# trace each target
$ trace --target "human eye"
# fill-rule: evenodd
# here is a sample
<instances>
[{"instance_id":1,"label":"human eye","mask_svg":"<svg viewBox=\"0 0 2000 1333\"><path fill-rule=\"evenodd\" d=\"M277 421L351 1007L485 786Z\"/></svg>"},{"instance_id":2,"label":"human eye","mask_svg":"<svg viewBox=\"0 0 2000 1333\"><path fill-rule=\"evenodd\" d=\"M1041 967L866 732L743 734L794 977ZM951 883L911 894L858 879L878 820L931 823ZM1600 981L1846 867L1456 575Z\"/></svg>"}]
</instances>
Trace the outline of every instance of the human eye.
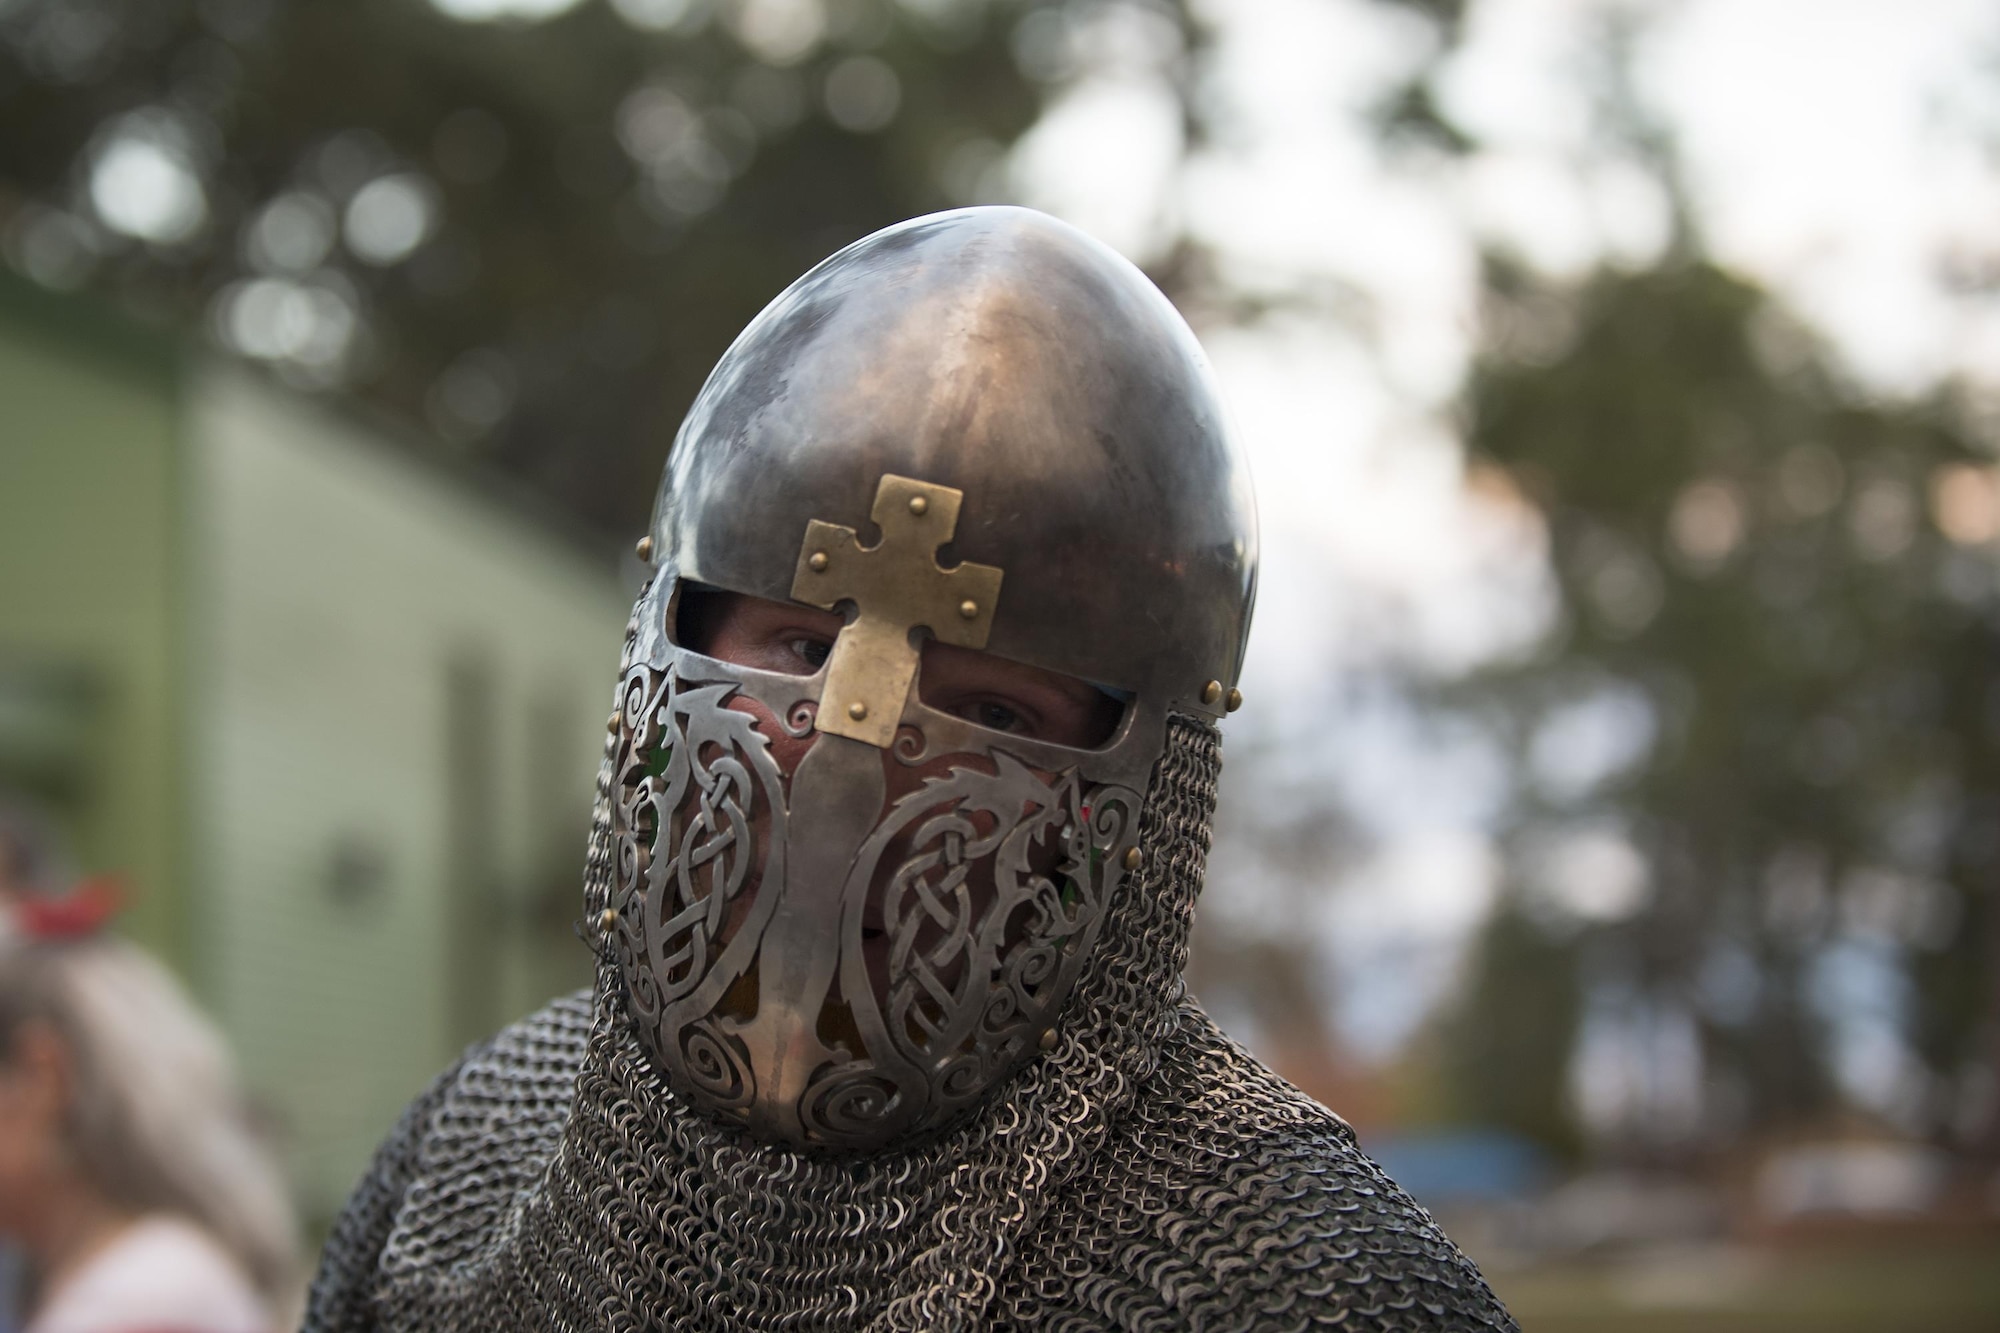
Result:
<instances>
[{"instance_id":1,"label":"human eye","mask_svg":"<svg viewBox=\"0 0 2000 1333\"><path fill-rule=\"evenodd\" d=\"M814 636L802 636L789 639L784 646L798 659L806 665L808 674L818 671L830 655L831 645L830 641Z\"/></svg>"},{"instance_id":2,"label":"human eye","mask_svg":"<svg viewBox=\"0 0 2000 1333\"><path fill-rule=\"evenodd\" d=\"M1033 729L1029 720L1019 709L999 700L985 699L966 702L954 711L960 716L985 728L1008 733L1031 734Z\"/></svg>"}]
</instances>

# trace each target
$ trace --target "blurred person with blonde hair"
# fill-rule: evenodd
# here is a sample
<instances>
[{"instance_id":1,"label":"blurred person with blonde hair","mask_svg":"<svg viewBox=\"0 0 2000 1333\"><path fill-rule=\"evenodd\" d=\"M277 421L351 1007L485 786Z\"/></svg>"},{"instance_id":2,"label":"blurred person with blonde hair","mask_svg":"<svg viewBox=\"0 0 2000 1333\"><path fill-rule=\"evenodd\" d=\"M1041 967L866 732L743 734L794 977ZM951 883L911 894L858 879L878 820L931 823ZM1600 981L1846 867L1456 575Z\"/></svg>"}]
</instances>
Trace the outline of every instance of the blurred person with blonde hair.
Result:
<instances>
[{"instance_id":1,"label":"blurred person with blonde hair","mask_svg":"<svg viewBox=\"0 0 2000 1333\"><path fill-rule=\"evenodd\" d=\"M294 1223L280 1177L248 1126L221 1038L162 966L138 948L105 932L117 895L101 881L79 882L65 872L43 827L23 812L0 805L0 1236L25 1258L24 1333L268 1333L289 1301L295 1261Z\"/></svg>"}]
</instances>

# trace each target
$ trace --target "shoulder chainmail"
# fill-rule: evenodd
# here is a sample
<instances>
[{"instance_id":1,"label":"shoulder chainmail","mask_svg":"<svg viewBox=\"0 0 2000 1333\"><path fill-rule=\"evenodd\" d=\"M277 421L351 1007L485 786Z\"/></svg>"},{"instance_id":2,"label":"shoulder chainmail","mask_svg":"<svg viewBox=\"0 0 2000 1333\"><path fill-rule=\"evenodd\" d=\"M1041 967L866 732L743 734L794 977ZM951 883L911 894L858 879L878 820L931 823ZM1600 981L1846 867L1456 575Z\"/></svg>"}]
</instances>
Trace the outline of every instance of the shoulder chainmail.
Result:
<instances>
[{"instance_id":1,"label":"shoulder chainmail","mask_svg":"<svg viewBox=\"0 0 2000 1333\"><path fill-rule=\"evenodd\" d=\"M759 1142L694 1115L653 1072L624 1019L615 970L601 964L596 989L562 999L471 1052L410 1107L353 1195L327 1244L304 1326L313 1331L1159 1329L1517 1330L1479 1274L1418 1207L1359 1152L1346 1125L1229 1042L1183 993L1188 930L1206 859L1220 740L1208 724L1178 718L1150 786L1141 838L1146 867L1112 909L1096 952L1059 1025L1060 1040L966 1120L918 1144L859 1158L819 1156ZM601 778L587 871L586 910L601 910L610 876L606 778Z\"/></svg>"}]
</instances>

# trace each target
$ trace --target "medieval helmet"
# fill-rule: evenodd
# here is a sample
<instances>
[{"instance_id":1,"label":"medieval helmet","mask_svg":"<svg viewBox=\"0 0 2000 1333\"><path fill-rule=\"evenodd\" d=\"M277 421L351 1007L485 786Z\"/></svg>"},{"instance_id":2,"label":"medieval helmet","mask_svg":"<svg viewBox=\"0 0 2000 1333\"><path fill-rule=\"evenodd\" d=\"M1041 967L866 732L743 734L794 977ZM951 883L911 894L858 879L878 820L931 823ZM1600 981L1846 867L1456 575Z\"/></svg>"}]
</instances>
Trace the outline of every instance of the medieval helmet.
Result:
<instances>
[{"instance_id":1,"label":"medieval helmet","mask_svg":"<svg viewBox=\"0 0 2000 1333\"><path fill-rule=\"evenodd\" d=\"M1048 1044L1113 901L1146 858L1138 822L1173 713L1214 721L1233 705L1254 590L1258 546L1249 480L1199 344L1172 306L1134 265L1071 227L1025 208L971 208L915 219L856 241L797 280L748 325L712 372L674 441L643 555L656 565L629 630L609 769L613 866L602 943L623 979L628 1011L648 1054L677 1096L760 1137L832 1151L880 1149L950 1122ZM1088 682L1122 702L1122 716L1101 746L1081 748L1005 733L924 703L919 650L927 637ZM813 675L789 675L708 657L679 634L679 607L693 587L843 611L846 622ZM810 746L788 772L756 714Z\"/></svg>"}]
</instances>

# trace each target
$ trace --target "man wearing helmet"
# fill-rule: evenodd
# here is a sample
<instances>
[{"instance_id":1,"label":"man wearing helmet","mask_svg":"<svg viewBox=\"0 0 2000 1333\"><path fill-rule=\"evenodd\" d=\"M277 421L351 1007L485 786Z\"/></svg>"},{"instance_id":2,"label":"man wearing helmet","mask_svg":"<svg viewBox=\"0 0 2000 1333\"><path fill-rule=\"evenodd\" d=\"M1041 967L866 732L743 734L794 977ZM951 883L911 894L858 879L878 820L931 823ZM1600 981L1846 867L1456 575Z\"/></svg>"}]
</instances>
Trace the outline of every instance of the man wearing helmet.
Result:
<instances>
[{"instance_id":1,"label":"man wearing helmet","mask_svg":"<svg viewBox=\"0 0 2000 1333\"><path fill-rule=\"evenodd\" d=\"M1199 346L1167 301L1126 261L1065 225L1022 209L983 208L920 218L850 245L783 292L724 354L676 438L642 556L655 566L630 625L588 857L585 919L600 960L598 983L475 1049L407 1112L331 1237L307 1322L310 1329L1343 1327L1460 1330L1514 1327L1471 1264L1355 1147L1346 1125L1236 1048L1185 996L1181 975L1220 767L1217 723L1233 704L1257 569L1254 503Z\"/></svg>"}]
</instances>

